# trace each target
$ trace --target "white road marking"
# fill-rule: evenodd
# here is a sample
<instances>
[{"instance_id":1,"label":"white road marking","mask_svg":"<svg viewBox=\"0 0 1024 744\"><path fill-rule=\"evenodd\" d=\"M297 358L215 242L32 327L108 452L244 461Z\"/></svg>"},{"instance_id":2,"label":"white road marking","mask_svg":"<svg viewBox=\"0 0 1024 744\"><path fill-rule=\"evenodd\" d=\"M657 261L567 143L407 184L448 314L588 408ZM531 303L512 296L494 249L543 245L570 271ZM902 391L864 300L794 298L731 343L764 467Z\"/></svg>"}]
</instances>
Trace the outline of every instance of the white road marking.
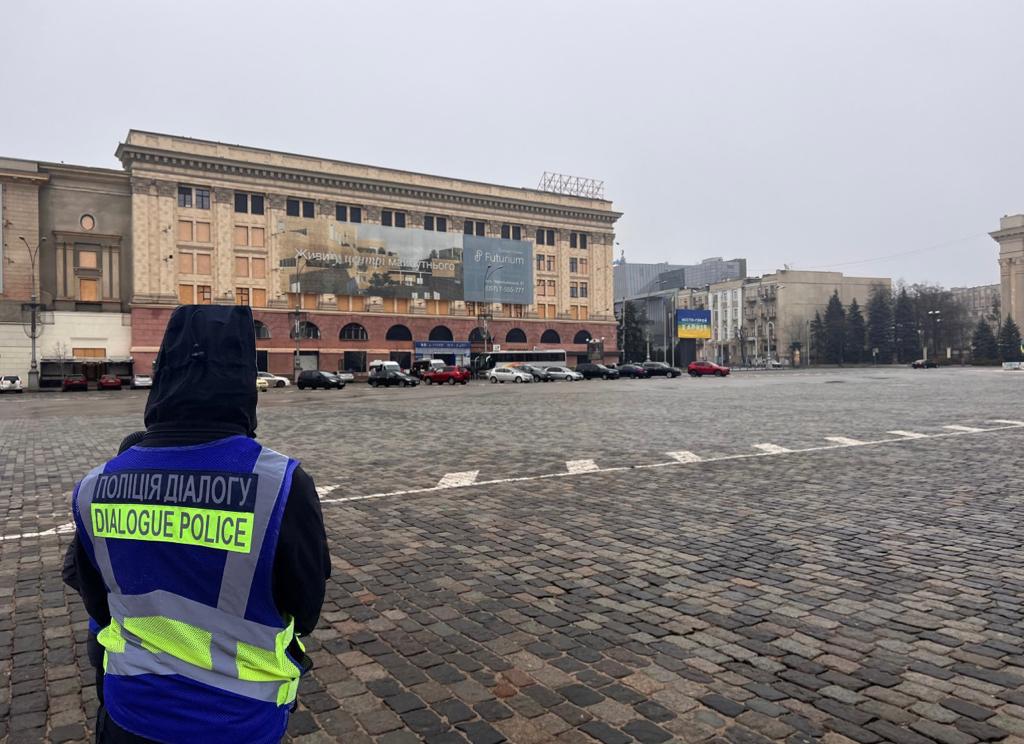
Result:
<instances>
[{"instance_id":1,"label":"white road marking","mask_svg":"<svg viewBox=\"0 0 1024 744\"><path fill-rule=\"evenodd\" d=\"M1000 419L991 420L992 423L997 423L1004 424L1012 426L1024 426L1024 421L1010 420Z\"/></svg>"},{"instance_id":2,"label":"white road marking","mask_svg":"<svg viewBox=\"0 0 1024 744\"><path fill-rule=\"evenodd\" d=\"M696 454L690 451L674 451L666 453L669 457L671 457L678 462L684 464L702 461L703 458Z\"/></svg>"},{"instance_id":3,"label":"white road marking","mask_svg":"<svg viewBox=\"0 0 1024 744\"><path fill-rule=\"evenodd\" d=\"M891 430L886 433L894 434L907 439L915 439L928 438L928 435L917 432L902 430Z\"/></svg>"},{"instance_id":4,"label":"white road marking","mask_svg":"<svg viewBox=\"0 0 1024 744\"><path fill-rule=\"evenodd\" d=\"M969 433L975 433L983 431L984 429L976 427L967 426L963 425L946 425L942 428Z\"/></svg>"},{"instance_id":5,"label":"white road marking","mask_svg":"<svg viewBox=\"0 0 1024 744\"><path fill-rule=\"evenodd\" d=\"M68 522L43 531L0 536L0 542L25 538L49 536L53 535L69 533L75 531L75 526L74 522Z\"/></svg>"},{"instance_id":6,"label":"white road marking","mask_svg":"<svg viewBox=\"0 0 1024 744\"><path fill-rule=\"evenodd\" d=\"M332 492L339 486L335 485L328 485L326 486L317 486L316 489L318 496L322 499L327 496Z\"/></svg>"},{"instance_id":7,"label":"white road marking","mask_svg":"<svg viewBox=\"0 0 1024 744\"><path fill-rule=\"evenodd\" d=\"M766 454L782 454L792 452L793 450L771 443L759 443L752 445L752 446Z\"/></svg>"},{"instance_id":8,"label":"white road marking","mask_svg":"<svg viewBox=\"0 0 1024 744\"><path fill-rule=\"evenodd\" d=\"M574 460L566 461L566 468L569 473L574 474L598 471L599 469L593 459L585 459L583 460Z\"/></svg>"},{"instance_id":9,"label":"white road marking","mask_svg":"<svg viewBox=\"0 0 1024 744\"><path fill-rule=\"evenodd\" d=\"M866 444L864 441L846 437L836 436L831 437L825 437L826 441L845 446L858 446Z\"/></svg>"},{"instance_id":10,"label":"white road marking","mask_svg":"<svg viewBox=\"0 0 1024 744\"><path fill-rule=\"evenodd\" d=\"M472 485L476 482L479 470L473 470L471 471L466 471L449 473L445 474L439 482L437 488L449 488L462 487Z\"/></svg>"}]
</instances>

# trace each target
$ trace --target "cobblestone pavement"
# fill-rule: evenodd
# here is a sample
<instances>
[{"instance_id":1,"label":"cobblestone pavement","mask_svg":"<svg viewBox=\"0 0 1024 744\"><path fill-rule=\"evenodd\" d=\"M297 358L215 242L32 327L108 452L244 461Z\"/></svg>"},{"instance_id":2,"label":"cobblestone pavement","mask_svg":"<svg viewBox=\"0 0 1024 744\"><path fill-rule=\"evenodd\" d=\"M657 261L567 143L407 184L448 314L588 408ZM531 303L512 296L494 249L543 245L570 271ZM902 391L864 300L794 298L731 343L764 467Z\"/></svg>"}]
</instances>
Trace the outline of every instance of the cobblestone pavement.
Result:
<instances>
[{"instance_id":1,"label":"cobblestone pavement","mask_svg":"<svg viewBox=\"0 0 1024 744\"><path fill-rule=\"evenodd\" d=\"M317 668L303 680L289 735L297 742L766 742L1024 742L1024 498L1020 494L1024 375L996 370L881 370L740 373L728 380L660 380L374 390L358 385L339 392L276 390L261 396L261 440L302 460L322 490L334 570L319 628L306 642ZM79 601L62 587L59 574L72 482L112 453L123 434L140 426L144 392L0 397L0 736L13 741L81 741L90 736L96 689L85 653L86 618Z\"/></svg>"}]
</instances>

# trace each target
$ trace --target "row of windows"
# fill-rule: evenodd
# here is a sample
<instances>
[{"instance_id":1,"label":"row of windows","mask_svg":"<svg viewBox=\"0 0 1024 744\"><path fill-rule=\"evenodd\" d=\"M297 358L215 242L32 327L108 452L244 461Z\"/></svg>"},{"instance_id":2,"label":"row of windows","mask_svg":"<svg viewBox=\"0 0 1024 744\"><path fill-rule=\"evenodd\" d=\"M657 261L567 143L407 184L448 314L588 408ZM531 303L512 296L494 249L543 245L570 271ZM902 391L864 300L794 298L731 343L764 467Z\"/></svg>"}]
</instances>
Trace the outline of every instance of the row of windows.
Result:
<instances>
[{"instance_id":1,"label":"row of windows","mask_svg":"<svg viewBox=\"0 0 1024 744\"><path fill-rule=\"evenodd\" d=\"M553 297L557 296L557 288L555 280L549 280L539 279L536 283L536 296L549 296ZM588 298L588 282L570 282L569 286L570 290L570 297L575 298Z\"/></svg>"},{"instance_id":2,"label":"row of windows","mask_svg":"<svg viewBox=\"0 0 1024 744\"><path fill-rule=\"evenodd\" d=\"M369 341L369 335L365 327L358 323L348 323L340 330L338 338L344 341ZM413 341L413 334L407 326L400 324L390 326L385 335L385 341ZM318 326L310 321L302 320L297 323L298 337L305 339L321 339L322 335ZM429 341L453 341L454 337L451 330L445 325L433 327L429 334ZM519 328L512 328L505 335L505 343L528 343L526 332ZM553 329L545 329L540 338L540 342L546 344L561 344L560 334ZM257 339L271 339L270 329L259 320L254 321ZM585 344L591 336L589 331L582 330L575 333L573 344ZM467 338L472 343L481 343L483 339L482 329L475 328ZM296 338L296 328L294 325L288 334L292 338Z\"/></svg>"},{"instance_id":3,"label":"row of windows","mask_svg":"<svg viewBox=\"0 0 1024 744\"><path fill-rule=\"evenodd\" d=\"M210 210L210 188L179 185L178 190L178 207ZM234 209L235 213L265 215L265 195L242 192L234 192ZM289 197L286 201L286 215L290 217L315 218L315 201ZM335 219L341 222L362 223L362 207L336 203ZM381 225L405 228L407 223L407 215L403 210L383 209L381 213ZM448 217L435 215L424 215L423 229L440 232L448 232ZM556 246L556 230L549 228L537 228L535 239L537 245ZM499 232L502 239L522 240L523 230L521 225L502 223ZM483 221L464 220L464 234L480 236L485 236L487 224ZM570 248L588 249L588 233L569 232Z\"/></svg>"},{"instance_id":4,"label":"row of windows","mask_svg":"<svg viewBox=\"0 0 1024 744\"><path fill-rule=\"evenodd\" d=\"M556 268L556 256L544 254L537 254L535 257L537 271L555 272ZM577 273L585 275L589 273L589 264L588 259L584 258L571 257L569 260L569 272L575 274Z\"/></svg>"},{"instance_id":5,"label":"row of windows","mask_svg":"<svg viewBox=\"0 0 1024 744\"><path fill-rule=\"evenodd\" d=\"M212 285L198 284L179 284L178 288L179 302L183 304L212 304ZM256 307L266 307L267 297L265 288L236 287L234 291L235 305L250 305Z\"/></svg>"}]
</instances>

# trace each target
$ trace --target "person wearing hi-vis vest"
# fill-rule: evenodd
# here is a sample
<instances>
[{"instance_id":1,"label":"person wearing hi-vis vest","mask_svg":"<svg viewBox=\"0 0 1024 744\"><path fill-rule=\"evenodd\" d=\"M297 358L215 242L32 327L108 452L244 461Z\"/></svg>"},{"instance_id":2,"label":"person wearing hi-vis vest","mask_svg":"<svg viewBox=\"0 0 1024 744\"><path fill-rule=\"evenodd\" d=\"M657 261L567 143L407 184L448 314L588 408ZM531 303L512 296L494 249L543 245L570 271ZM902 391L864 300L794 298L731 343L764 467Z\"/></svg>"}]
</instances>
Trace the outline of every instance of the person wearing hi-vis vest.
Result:
<instances>
[{"instance_id":1,"label":"person wearing hi-vis vest","mask_svg":"<svg viewBox=\"0 0 1024 744\"><path fill-rule=\"evenodd\" d=\"M302 674L313 666L298 638L314 630L323 601L330 563L322 517L313 481L295 461L256 442L256 358L253 319L248 306L181 306L171 315L154 367L154 377L145 412L146 431L138 442L86 475L74 490L72 503L76 532L71 571L73 582L98 629L97 638L102 648L102 696L97 718L97 742L149 742L278 742L284 735Z\"/></svg>"}]
</instances>

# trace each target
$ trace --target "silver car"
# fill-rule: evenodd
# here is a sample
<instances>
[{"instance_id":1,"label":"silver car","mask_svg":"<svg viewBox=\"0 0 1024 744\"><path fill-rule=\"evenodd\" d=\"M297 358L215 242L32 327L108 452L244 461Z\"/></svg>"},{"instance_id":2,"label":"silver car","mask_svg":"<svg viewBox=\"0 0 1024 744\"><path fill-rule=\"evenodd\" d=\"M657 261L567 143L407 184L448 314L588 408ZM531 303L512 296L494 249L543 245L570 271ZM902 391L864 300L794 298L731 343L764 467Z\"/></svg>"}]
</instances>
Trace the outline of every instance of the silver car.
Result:
<instances>
[{"instance_id":1,"label":"silver car","mask_svg":"<svg viewBox=\"0 0 1024 744\"><path fill-rule=\"evenodd\" d=\"M562 366L551 366L546 368L546 370L551 377L557 380L578 381L584 379L583 375L580 373Z\"/></svg>"},{"instance_id":2,"label":"silver car","mask_svg":"<svg viewBox=\"0 0 1024 744\"><path fill-rule=\"evenodd\" d=\"M337 377L341 379L345 384L353 382L355 378L353 373L340 371L335 373Z\"/></svg>"},{"instance_id":3,"label":"silver car","mask_svg":"<svg viewBox=\"0 0 1024 744\"><path fill-rule=\"evenodd\" d=\"M132 377L131 384L131 389L152 388L152 376L137 374Z\"/></svg>"},{"instance_id":4,"label":"silver car","mask_svg":"<svg viewBox=\"0 0 1024 744\"><path fill-rule=\"evenodd\" d=\"M496 367L487 374L488 378L491 383L502 383L506 382L521 383L532 383L534 379L532 374L526 371L509 367Z\"/></svg>"},{"instance_id":5,"label":"silver car","mask_svg":"<svg viewBox=\"0 0 1024 744\"><path fill-rule=\"evenodd\" d=\"M264 379L267 381L269 387L274 387L278 388L290 386L291 382L288 378L263 371L257 372L257 377Z\"/></svg>"}]
</instances>

